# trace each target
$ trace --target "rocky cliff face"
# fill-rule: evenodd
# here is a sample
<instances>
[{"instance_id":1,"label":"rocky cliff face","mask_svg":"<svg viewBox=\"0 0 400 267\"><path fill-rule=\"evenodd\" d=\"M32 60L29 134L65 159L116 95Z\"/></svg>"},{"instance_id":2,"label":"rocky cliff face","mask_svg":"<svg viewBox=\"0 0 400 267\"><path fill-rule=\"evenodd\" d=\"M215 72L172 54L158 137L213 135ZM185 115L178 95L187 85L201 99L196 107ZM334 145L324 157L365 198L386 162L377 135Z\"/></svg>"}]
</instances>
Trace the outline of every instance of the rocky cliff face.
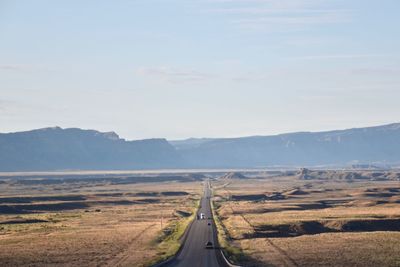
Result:
<instances>
[{"instance_id":1,"label":"rocky cliff face","mask_svg":"<svg viewBox=\"0 0 400 267\"><path fill-rule=\"evenodd\" d=\"M120 139L116 133L112 132L104 133L92 130L70 129L64 129L57 127L23 132L4 134L0 134L0 171L7 171L61 170L80 169L127 169L158 168L177 167L180 163L179 161L180 157L173 146L172 146L164 139L153 139L134 141L127 141Z\"/></svg>"},{"instance_id":2,"label":"rocky cliff face","mask_svg":"<svg viewBox=\"0 0 400 267\"><path fill-rule=\"evenodd\" d=\"M400 123L382 126L325 132L303 132L269 136L261 136L225 139L208 139L193 145L193 140L186 145L183 141L179 142L179 151L192 167L221 167L225 168L236 167L261 167L281 165L287 166L348 165L362 163L374 163L378 166L388 163L400 163Z\"/></svg>"},{"instance_id":3,"label":"rocky cliff face","mask_svg":"<svg viewBox=\"0 0 400 267\"><path fill-rule=\"evenodd\" d=\"M256 168L274 166L316 166L323 165L346 166L357 165L380 166L400 163L400 123L383 126L316 133L303 132L270 136L261 136L237 138L206 139L168 142L164 139L150 139L134 141L126 141L113 132L104 133L92 130L84 130L75 128L65 129L56 127L16 133L0 134L0 171L70 170L143 169L176 168Z\"/></svg>"}]
</instances>

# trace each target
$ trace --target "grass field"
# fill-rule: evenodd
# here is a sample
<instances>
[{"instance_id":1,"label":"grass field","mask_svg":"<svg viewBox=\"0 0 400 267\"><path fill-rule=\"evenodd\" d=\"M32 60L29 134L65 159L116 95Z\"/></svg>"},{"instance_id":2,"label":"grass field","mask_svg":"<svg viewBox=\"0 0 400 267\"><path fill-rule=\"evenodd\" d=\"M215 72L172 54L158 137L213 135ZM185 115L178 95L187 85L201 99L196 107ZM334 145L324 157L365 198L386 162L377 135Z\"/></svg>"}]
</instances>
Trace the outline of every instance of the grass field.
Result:
<instances>
[{"instance_id":1,"label":"grass field","mask_svg":"<svg viewBox=\"0 0 400 267\"><path fill-rule=\"evenodd\" d=\"M153 183L144 183L124 184L96 181L88 181L83 178L59 183L25 184L14 179L5 180L0 186L0 266L146 266L174 253L179 246L178 239L188 223L200 197L202 188L201 181L176 182L172 181Z\"/></svg>"},{"instance_id":2,"label":"grass field","mask_svg":"<svg viewBox=\"0 0 400 267\"><path fill-rule=\"evenodd\" d=\"M47 173L43 176L38 174L25 176L2 176L0 180L0 266L147 266L173 255L179 247L179 239L194 215L202 190L203 175L194 173L142 174L71 174L52 176ZM233 259L248 266L400 266L400 181L393 179L382 179L385 175L376 176L380 180L368 179L368 173L360 176L350 174L309 172L306 180L292 173L270 172L248 172L243 175L229 174L213 181L213 204L222 245ZM350 177L363 177L354 180Z\"/></svg>"},{"instance_id":3,"label":"grass field","mask_svg":"<svg viewBox=\"0 0 400 267\"><path fill-rule=\"evenodd\" d=\"M305 181L294 175L289 176L260 174L238 179L221 179L214 183L216 213L227 233L229 245L245 253L246 266L400 266L400 183L396 180L345 180L332 178L328 180L313 179Z\"/></svg>"}]
</instances>

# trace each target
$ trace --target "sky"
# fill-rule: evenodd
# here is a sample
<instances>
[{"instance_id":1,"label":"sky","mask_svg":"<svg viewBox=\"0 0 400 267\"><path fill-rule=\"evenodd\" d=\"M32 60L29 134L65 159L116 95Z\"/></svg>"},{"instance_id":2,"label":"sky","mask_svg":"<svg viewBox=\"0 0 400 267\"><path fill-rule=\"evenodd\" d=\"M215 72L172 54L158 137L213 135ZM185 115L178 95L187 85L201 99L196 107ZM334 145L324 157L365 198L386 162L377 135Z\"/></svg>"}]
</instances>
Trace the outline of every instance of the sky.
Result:
<instances>
[{"instance_id":1,"label":"sky","mask_svg":"<svg viewBox=\"0 0 400 267\"><path fill-rule=\"evenodd\" d=\"M179 139L194 137L230 137L273 134L298 131L315 131L350 128L400 122L400 0L140 0L124 1L82 0L0 0L0 132L12 132L55 126L114 131L126 139L162 138Z\"/></svg>"}]
</instances>

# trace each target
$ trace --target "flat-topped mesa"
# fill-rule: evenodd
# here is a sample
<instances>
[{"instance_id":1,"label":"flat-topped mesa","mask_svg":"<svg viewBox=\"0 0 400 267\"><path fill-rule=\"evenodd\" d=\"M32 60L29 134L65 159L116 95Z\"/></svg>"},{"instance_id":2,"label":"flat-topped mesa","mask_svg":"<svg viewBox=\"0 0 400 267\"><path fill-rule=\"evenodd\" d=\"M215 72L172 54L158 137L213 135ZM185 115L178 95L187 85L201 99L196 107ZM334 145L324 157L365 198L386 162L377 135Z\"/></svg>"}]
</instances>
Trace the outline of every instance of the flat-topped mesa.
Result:
<instances>
[{"instance_id":1,"label":"flat-topped mesa","mask_svg":"<svg viewBox=\"0 0 400 267\"><path fill-rule=\"evenodd\" d=\"M352 170L312 170L303 168L298 171L296 175L298 179L307 180L345 180L349 181L358 180L368 180L373 181L371 180L378 181L391 180L396 181L400 180L400 171L396 170L392 170L388 171L384 170L379 171L373 170L360 170L356 171Z\"/></svg>"},{"instance_id":2,"label":"flat-topped mesa","mask_svg":"<svg viewBox=\"0 0 400 267\"><path fill-rule=\"evenodd\" d=\"M309 174L310 170L306 168L301 168L298 173L297 175L299 179L303 179L305 180L310 178Z\"/></svg>"},{"instance_id":3,"label":"flat-topped mesa","mask_svg":"<svg viewBox=\"0 0 400 267\"><path fill-rule=\"evenodd\" d=\"M109 170L148 169L171 168L178 167L181 159L175 148L164 139L150 139L127 141L121 138L114 132L102 132L94 130L85 130L77 128L69 128L63 129L59 127L54 127L16 133L8 133L0 134L0 171L38 171L61 170Z\"/></svg>"},{"instance_id":4,"label":"flat-topped mesa","mask_svg":"<svg viewBox=\"0 0 400 267\"><path fill-rule=\"evenodd\" d=\"M241 173L239 172L230 172L221 177L221 179L227 179L225 180L234 179L248 179L248 177L247 177Z\"/></svg>"}]
</instances>

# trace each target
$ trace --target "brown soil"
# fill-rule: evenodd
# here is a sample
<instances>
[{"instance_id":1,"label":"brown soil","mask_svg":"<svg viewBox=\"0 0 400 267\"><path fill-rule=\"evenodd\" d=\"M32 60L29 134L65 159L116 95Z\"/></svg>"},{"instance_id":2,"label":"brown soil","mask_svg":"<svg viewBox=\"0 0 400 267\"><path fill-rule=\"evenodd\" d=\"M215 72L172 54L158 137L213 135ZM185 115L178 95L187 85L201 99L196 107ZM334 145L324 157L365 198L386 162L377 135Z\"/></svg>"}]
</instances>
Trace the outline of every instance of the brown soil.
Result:
<instances>
[{"instance_id":1,"label":"brown soil","mask_svg":"<svg viewBox=\"0 0 400 267\"><path fill-rule=\"evenodd\" d=\"M337 220L315 221L305 221L288 224L270 225L261 225L254 227L255 233L244 234L244 238L274 237L292 237L304 235L309 235L333 232L363 232L386 231L400 231L400 219L376 219L372 220Z\"/></svg>"}]
</instances>

